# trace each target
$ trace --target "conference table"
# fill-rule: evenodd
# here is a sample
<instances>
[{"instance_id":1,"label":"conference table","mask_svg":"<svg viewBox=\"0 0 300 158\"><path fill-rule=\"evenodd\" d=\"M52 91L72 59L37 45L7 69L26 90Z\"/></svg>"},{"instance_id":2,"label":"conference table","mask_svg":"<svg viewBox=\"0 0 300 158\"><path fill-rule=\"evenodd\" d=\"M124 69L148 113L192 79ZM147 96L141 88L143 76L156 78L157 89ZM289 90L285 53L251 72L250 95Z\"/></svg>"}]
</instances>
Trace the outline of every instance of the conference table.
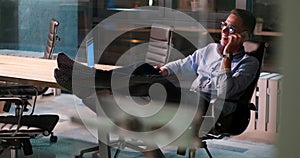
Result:
<instances>
[{"instance_id":1,"label":"conference table","mask_svg":"<svg viewBox=\"0 0 300 158\"><path fill-rule=\"evenodd\" d=\"M51 87L56 88L60 88L56 81L54 77L54 69L57 67L56 60L50 60L39 58L28 57L20 56L0 55L0 80L3 81L7 81L25 84L29 84L39 86Z\"/></svg>"},{"instance_id":2,"label":"conference table","mask_svg":"<svg viewBox=\"0 0 300 158\"><path fill-rule=\"evenodd\" d=\"M57 64L56 60L52 60L34 57L15 56L7 55L0 55L0 81L7 81L25 84L29 84L44 87L62 88L56 83L56 81L54 77L54 69L57 68ZM97 64L96 63L95 68L104 70L108 70L116 68L117 66Z\"/></svg>"}]
</instances>

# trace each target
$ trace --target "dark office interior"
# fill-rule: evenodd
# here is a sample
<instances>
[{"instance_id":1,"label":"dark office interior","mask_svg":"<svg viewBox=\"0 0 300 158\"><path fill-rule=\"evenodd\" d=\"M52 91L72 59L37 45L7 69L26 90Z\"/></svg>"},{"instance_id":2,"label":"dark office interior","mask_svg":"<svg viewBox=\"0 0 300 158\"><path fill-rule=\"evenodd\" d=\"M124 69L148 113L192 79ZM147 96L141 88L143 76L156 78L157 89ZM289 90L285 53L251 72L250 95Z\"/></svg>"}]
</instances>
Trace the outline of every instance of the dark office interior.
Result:
<instances>
[{"instance_id":1,"label":"dark office interior","mask_svg":"<svg viewBox=\"0 0 300 158\"><path fill-rule=\"evenodd\" d=\"M250 11L256 16L257 24L253 34L250 38L251 41L264 41L266 47L263 59L262 74L252 100L257 104L261 104L255 112L251 114L250 127L245 130L246 132L240 135L207 141L207 145L214 157L259 157L265 154L265 158L275 157L278 149L277 145L279 132L282 90L283 66L281 59L284 54L280 48L280 43L284 37L281 20L283 15L279 0L67 0L63 1L57 0L0 0L0 56L20 56L28 58L39 58L44 56L46 41L49 36L49 23L51 19L55 19L60 23L57 27L57 37L53 53L55 62L57 53L63 52L73 59L86 64L88 56L86 52L87 41L93 37L95 41L101 44L95 46L95 64L104 65L120 66L145 57L143 46L151 40L151 24L159 22L179 24L172 33L172 53L181 55L171 57L170 60L174 60L179 57L191 55L200 46L213 42L219 43L221 36L220 22L225 20L232 9L241 8ZM18 157L63 157L73 157L80 158L80 152L84 149L95 146L97 150L89 153L81 157L102 157L98 145L102 143L98 141L99 131L93 127L84 124L76 119L81 117L96 116L81 100L70 92L52 83L53 87L49 87L49 91L37 99L36 113L43 114L57 114L60 118L53 131L58 140L49 143L49 139L42 136L38 136L31 140L33 151L33 156L24 156L24 151L18 150ZM137 151L123 147L121 142L117 148L111 148L111 156L118 152L120 158L134 157L141 158L146 156ZM178 154L178 150L172 147L162 149L166 158L188 158L189 154ZM208 157L207 152L201 147L195 151L197 157ZM0 158L11 154L9 148L2 147L0 151ZM0 117L8 115L5 111L0 110ZM201 25L196 27L187 25L195 22ZM4 106L4 102L0 99L0 108ZM15 109L11 108L8 114L13 114ZM0 82L4 79L8 79L11 77L2 76ZM105 90L100 94L112 94ZM183 16L177 18L171 14ZM201 28L196 31L190 28ZM263 119L264 123L260 123L259 119ZM29 98L29 103L35 101Z\"/></svg>"}]
</instances>

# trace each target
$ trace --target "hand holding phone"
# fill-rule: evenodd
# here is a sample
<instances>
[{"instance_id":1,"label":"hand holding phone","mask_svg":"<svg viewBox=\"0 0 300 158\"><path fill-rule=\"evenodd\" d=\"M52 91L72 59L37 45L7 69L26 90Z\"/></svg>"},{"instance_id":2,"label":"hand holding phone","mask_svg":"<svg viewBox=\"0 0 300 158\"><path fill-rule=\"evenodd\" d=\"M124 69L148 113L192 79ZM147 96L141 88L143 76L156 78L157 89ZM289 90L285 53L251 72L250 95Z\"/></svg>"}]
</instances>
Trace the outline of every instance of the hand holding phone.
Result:
<instances>
[{"instance_id":1,"label":"hand holding phone","mask_svg":"<svg viewBox=\"0 0 300 158\"><path fill-rule=\"evenodd\" d=\"M223 51L223 54L231 54L238 51L240 48L243 42L247 41L248 40L249 40L248 32L246 31L245 31L241 33L234 33L228 36L229 38L229 40Z\"/></svg>"}]
</instances>

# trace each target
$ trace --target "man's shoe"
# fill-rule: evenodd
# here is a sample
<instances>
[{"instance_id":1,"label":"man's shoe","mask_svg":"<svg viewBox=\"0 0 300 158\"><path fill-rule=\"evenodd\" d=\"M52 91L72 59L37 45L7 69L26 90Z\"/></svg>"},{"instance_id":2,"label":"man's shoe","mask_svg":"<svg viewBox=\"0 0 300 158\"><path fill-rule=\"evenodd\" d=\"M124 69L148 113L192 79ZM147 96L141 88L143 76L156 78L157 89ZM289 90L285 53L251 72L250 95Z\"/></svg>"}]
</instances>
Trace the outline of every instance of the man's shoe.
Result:
<instances>
[{"instance_id":1,"label":"man's shoe","mask_svg":"<svg viewBox=\"0 0 300 158\"><path fill-rule=\"evenodd\" d=\"M59 69L64 70L70 71L72 72L74 64L75 61L65 54L65 53L62 52L58 54L57 57L57 64Z\"/></svg>"},{"instance_id":2,"label":"man's shoe","mask_svg":"<svg viewBox=\"0 0 300 158\"><path fill-rule=\"evenodd\" d=\"M57 83L63 88L69 91L70 92L72 92L72 76L68 75L62 71L56 68L54 71L54 76L56 80Z\"/></svg>"}]
</instances>

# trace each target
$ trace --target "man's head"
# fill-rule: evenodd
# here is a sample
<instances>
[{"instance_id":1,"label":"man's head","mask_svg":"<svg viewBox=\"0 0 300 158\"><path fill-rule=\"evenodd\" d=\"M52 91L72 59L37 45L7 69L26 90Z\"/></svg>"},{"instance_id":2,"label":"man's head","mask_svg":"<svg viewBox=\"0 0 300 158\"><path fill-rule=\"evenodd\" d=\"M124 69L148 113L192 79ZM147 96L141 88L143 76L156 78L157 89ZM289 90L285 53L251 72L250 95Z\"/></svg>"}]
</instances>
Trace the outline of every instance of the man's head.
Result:
<instances>
[{"instance_id":1,"label":"man's head","mask_svg":"<svg viewBox=\"0 0 300 158\"><path fill-rule=\"evenodd\" d=\"M245 10L239 9L233 9L225 21L221 23L221 30L222 28L221 35L221 45L224 46L228 43L229 39L228 37L233 34L237 34L241 35L244 39L249 37L252 34L256 24L256 20L254 15L250 12Z\"/></svg>"}]
</instances>

